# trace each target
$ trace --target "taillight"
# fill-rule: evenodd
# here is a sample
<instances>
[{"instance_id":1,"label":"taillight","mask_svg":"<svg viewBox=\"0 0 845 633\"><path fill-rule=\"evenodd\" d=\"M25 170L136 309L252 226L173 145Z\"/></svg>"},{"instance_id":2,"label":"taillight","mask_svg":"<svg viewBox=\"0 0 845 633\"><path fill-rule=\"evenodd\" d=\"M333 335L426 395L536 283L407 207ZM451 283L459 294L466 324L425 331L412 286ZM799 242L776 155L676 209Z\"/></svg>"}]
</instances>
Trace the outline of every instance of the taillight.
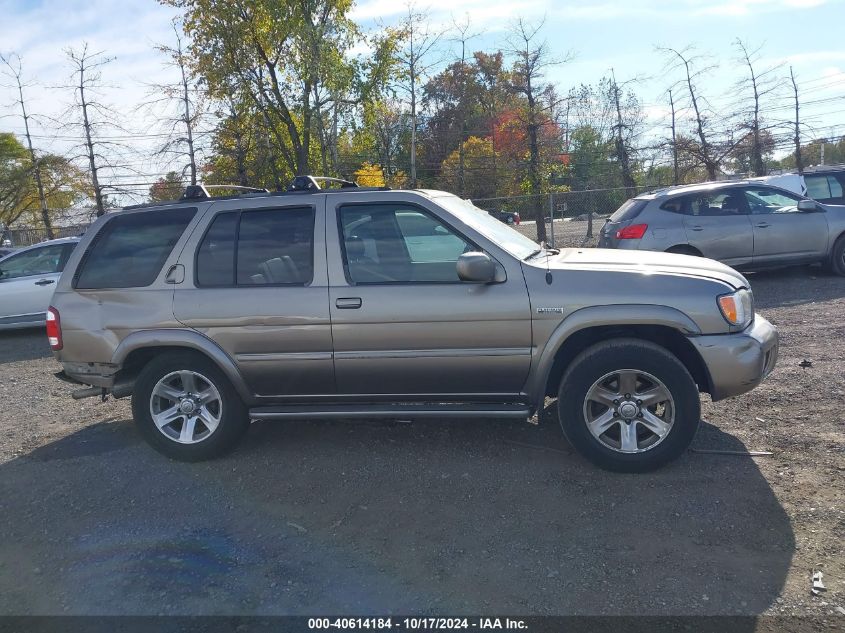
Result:
<instances>
[{"instance_id":1,"label":"taillight","mask_svg":"<svg viewBox=\"0 0 845 633\"><path fill-rule=\"evenodd\" d=\"M616 239L641 239L644 235L648 226L647 224L635 224L616 231L615 235Z\"/></svg>"},{"instance_id":2,"label":"taillight","mask_svg":"<svg viewBox=\"0 0 845 633\"><path fill-rule=\"evenodd\" d=\"M46 316L46 330L49 344L54 351L62 350L63 345L62 340L60 319L59 312L52 306L48 308Z\"/></svg>"},{"instance_id":3,"label":"taillight","mask_svg":"<svg viewBox=\"0 0 845 633\"><path fill-rule=\"evenodd\" d=\"M521 217L520 217L519 213L514 213L514 223L515 225L519 225L521 221Z\"/></svg>"}]
</instances>

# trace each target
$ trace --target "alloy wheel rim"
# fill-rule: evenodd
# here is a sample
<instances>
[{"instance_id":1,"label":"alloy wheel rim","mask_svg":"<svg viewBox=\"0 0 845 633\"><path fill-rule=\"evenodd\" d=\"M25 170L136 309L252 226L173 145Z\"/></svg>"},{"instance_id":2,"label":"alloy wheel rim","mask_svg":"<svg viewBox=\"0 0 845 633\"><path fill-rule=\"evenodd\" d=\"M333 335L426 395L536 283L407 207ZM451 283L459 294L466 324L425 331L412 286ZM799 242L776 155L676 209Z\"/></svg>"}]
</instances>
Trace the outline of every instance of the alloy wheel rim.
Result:
<instances>
[{"instance_id":1,"label":"alloy wheel rim","mask_svg":"<svg viewBox=\"0 0 845 633\"><path fill-rule=\"evenodd\" d=\"M189 370L179 370L168 374L161 378L153 388L149 404L151 417L157 429L167 438L181 444L196 444L210 437L218 428L223 412L222 401L219 391L211 381L200 373Z\"/></svg>"},{"instance_id":2,"label":"alloy wheel rim","mask_svg":"<svg viewBox=\"0 0 845 633\"><path fill-rule=\"evenodd\" d=\"M631 454L639 453L652 449L664 441L671 431L675 420L675 406L671 393L664 383L649 373L635 369L621 369L606 374L593 383L585 396L583 408L585 422L591 435L605 447L616 452Z\"/></svg>"}]
</instances>

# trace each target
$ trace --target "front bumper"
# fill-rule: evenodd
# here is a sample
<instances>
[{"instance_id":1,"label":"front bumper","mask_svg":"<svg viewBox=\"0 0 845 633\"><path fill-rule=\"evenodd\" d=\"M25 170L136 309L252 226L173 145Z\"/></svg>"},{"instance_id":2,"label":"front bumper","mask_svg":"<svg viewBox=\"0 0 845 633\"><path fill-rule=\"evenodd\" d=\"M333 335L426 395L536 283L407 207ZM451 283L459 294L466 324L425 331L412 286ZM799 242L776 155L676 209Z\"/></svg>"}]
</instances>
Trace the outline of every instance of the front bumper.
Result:
<instances>
[{"instance_id":1,"label":"front bumper","mask_svg":"<svg viewBox=\"0 0 845 633\"><path fill-rule=\"evenodd\" d=\"M756 314L752 324L741 332L731 334L690 337L690 342L696 347L708 370L711 382L711 398L715 401L741 394L751 390L761 383L775 367L778 354L778 334L776 328L762 316Z\"/></svg>"}]
</instances>

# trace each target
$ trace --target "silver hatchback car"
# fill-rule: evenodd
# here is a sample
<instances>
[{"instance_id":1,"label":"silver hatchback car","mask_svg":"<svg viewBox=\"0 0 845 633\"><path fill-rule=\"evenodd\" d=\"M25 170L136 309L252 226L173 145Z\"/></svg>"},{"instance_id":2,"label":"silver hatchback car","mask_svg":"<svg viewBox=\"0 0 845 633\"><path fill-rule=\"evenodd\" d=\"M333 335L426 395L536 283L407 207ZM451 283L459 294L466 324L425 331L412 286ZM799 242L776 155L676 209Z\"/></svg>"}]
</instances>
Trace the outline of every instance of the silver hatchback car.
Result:
<instances>
[{"instance_id":1,"label":"silver hatchback car","mask_svg":"<svg viewBox=\"0 0 845 633\"><path fill-rule=\"evenodd\" d=\"M609 218L601 231L599 247L661 251L703 256L718 260L737 268L754 268L809 263L822 263L841 275L845 275L845 206L825 205L782 189L747 181L678 186L646 194L627 201Z\"/></svg>"}]
</instances>

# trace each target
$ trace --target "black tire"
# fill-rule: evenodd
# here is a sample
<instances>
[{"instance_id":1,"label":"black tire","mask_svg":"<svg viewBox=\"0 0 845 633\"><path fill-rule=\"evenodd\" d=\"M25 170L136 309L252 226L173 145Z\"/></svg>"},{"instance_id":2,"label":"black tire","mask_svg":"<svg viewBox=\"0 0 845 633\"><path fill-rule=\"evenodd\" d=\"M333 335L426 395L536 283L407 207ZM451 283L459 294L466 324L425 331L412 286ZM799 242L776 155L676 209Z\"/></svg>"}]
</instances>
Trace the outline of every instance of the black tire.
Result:
<instances>
[{"instance_id":1,"label":"black tire","mask_svg":"<svg viewBox=\"0 0 845 633\"><path fill-rule=\"evenodd\" d=\"M691 442L697 430L700 419L700 400L697 386L687 369L677 358L663 347L641 339L619 338L596 344L585 350L574 359L565 372L559 388L558 412L563 432L575 448L588 459L603 469L619 472L646 472L656 469L681 455ZM607 374L624 369L630 369L649 374L663 383L674 401L674 422L665 437L651 447L637 453L624 453L607 446L589 431L585 414L585 398L595 383ZM643 429L636 422L634 428Z\"/></svg>"},{"instance_id":2,"label":"black tire","mask_svg":"<svg viewBox=\"0 0 845 633\"><path fill-rule=\"evenodd\" d=\"M201 354L188 352L174 352L155 358L146 365L136 379L132 397L132 406L134 421L140 433L147 442L159 452L175 460L194 462L213 458L232 450L239 442L247 430L250 422L247 409L228 379L216 365ZM158 428L153 420L150 404L153 390L160 379L172 373L183 370L199 373L215 387L220 396L219 422L214 430L206 437L192 444L183 444L168 437Z\"/></svg>"},{"instance_id":3,"label":"black tire","mask_svg":"<svg viewBox=\"0 0 845 633\"><path fill-rule=\"evenodd\" d=\"M845 235L843 235L838 238L833 247L830 260L829 267L832 272L840 276L845 276Z\"/></svg>"}]
</instances>

